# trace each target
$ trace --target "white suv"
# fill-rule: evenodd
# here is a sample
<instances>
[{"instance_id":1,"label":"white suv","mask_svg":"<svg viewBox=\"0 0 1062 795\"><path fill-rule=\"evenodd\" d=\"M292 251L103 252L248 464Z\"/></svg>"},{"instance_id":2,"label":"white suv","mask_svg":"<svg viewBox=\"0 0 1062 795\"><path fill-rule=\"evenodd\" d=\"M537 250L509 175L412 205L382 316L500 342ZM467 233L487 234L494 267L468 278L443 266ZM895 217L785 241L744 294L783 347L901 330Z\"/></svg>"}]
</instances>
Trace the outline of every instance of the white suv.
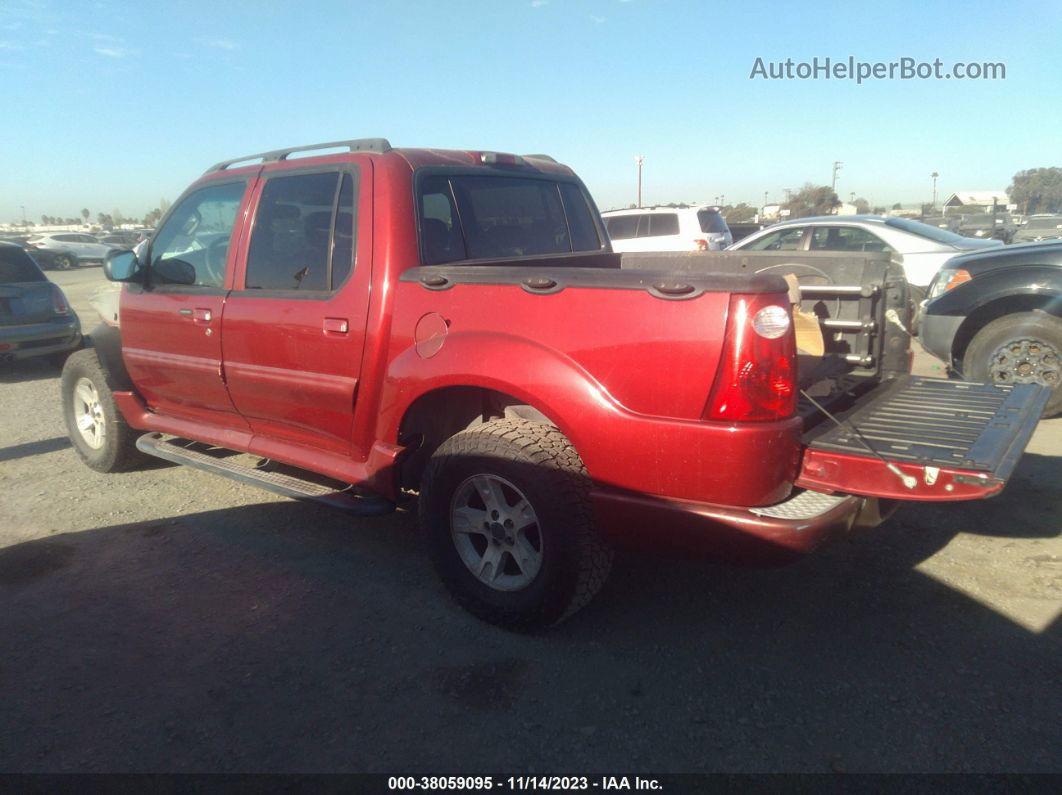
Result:
<instances>
[{"instance_id":1,"label":"white suv","mask_svg":"<svg viewBox=\"0 0 1062 795\"><path fill-rule=\"evenodd\" d=\"M101 242L94 236L82 233L69 233L64 232L46 234L31 238L26 245L31 254L36 250L46 252L55 266L60 269L76 266L79 262L88 260L103 261L107 253L115 247Z\"/></svg>"},{"instance_id":2,"label":"white suv","mask_svg":"<svg viewBox=\"0 0 1062 795\"><path fill-rule=\"evenodd\" d=\"M694 251L723 250L733 243L731 232L718 208L702 206L686 206L682 207L657 207L608 211L601 213L615 252Z\"/></svg>"}]
</instances>

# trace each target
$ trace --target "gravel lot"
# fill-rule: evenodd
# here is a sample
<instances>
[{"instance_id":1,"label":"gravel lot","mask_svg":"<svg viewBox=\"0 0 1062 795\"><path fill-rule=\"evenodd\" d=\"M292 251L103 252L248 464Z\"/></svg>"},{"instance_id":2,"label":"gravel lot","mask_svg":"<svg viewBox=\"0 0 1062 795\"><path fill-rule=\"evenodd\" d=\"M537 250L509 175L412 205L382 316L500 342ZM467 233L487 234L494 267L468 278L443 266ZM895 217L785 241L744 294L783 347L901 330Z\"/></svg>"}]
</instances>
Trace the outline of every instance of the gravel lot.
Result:
<instances>
[{"instance_id":1,"label":"gravel lot","mask_svg":"<svg viewBox=\"0 0 1062 795\"><path fill-rule=\"evenodd\" d=\"M60 415L57 372L41 362L0 370L0 637L0 771L345 771L491 774L722 771L1061 771L1062 657L1062 418L1043 423L1004 495L984 503L908 506L881 528L836 541L795 566L763 571L623 553L609 584L590 607L548 635L519 637L477 622L451 603L435 579L410 514L358 521L193 470L161 464L126 475L99 475L82 466L66 441ZM50 274L67 292L87 328L95 324L86 297L103 283L99 267ZM937 366L920 356L922 373Z\"/></svg>"}]
</instances>

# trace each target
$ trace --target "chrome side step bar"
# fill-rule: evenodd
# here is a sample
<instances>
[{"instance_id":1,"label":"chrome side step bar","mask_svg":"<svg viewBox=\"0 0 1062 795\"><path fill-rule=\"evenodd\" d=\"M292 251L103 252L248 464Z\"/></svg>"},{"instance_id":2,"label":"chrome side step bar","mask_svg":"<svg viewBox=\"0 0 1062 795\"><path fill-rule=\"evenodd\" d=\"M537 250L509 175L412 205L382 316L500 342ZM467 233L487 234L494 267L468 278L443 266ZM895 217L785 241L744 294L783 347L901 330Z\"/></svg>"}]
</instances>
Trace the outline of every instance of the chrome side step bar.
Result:
<instances>
[{"instance_id":1,"label":"chrome side step bar","mask_svg":"<svg viewBox=\"0 0 1062 795\"><path fill-rule=\"evenodd\" d=\"M313 501L355 516L363 517L384 515L396 509L394 503L382 497L357 495L348 489L337 489L287 474L256 469L237 464L190 447L186 447L163 438L162 434L153 432L142 435L137 439L136 447L145 454L219 475L290 498Z\"/></svg>"}]
</instances>

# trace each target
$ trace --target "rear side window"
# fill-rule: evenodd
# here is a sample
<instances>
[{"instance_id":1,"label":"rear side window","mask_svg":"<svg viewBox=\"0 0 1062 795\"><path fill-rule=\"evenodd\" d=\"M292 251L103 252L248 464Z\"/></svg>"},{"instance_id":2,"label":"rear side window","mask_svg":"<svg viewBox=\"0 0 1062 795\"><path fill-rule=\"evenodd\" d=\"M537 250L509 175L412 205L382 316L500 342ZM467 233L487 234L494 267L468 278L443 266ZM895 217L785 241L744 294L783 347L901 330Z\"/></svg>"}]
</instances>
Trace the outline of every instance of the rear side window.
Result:
<instances>
[{"instance_id":1,"label":"rear side window","mask_svg":"<svg viewBox=\"0 0 1062 795\"><path fill-rule=\"evenodd\" d=\"M328 291L337 287L348 277L353 265L354 243L353 180L350 175L330 172L270 177L263 189L256 214L248 253L246 289Z\"/></svg>"},{"instance_id":2,"label":"rear side window","mask_svg":"<svg viewBox=\"0 0 1062 795\"><path fill-rule=\"evenodd\" d=\"M420 186L421 237L423 249L423 262L428 265L468 259L454 201L451 190L449 179L443 176L432 176L424 179Z\"/></svg>"},{"instance_id":3,"label":"rear side window","mask_svg":"<svg viewBox=\"0 0 1062 795\"><path fill-rule=\"evenodd\" d=\"M569 183L560 183L560 191L565 211L568 221L573 251L585 251L598 249L601 245L593 215L588 204L586 197L576 184Z\"/></svg>"},{"instance_id":4,"label":"rear side window","mask_svg":"<svg viewBox=\"0 0 1062 795\"><path fill-rule=\"evenodd\" d=\"M700 210L697 214L701 231L706 234L724 234L728 231L726 222L720 213L709 210Z\"/></svg>"},{"instance_id":5,"label":"rear side window","mask_svg":"<svg viewBox=\"0 0 1062 795\"><path fill-rule=\"evenodd\" d=\"M47 279L27 253L20 248L13 246L0 245L0 284L39 282L47 281Z\"/></svg>"},{"instance_id":6,"label":"rear side window","mask_svg":"<svg viewBox=\"0 0 1062 795\"><path fill-rule=\"evenodd\" d=\"M638 225L638 215L623 215L621 216L613 216L606 218L605 222L609 237L613 240L622 240L636 237Z\"/></svg>"},{"instance_id":7,"label":"rear side window","mask_svg":"<svg viewBox=\"0 0 1062 795\"><path fill-rule=\"evenodd\" d=\"M667 236L679 234L679 220L677 214L671 213L656 213L648 216L649 220L649 236Z\"/></svg>"},{"instance_id":8,"label":"rear side window","mask_svg":"<svg viewBox=\"0 0 1062 795\"><path fill-rule=\"evenodd\" d=\"M599 250L601 246L593 216L581 191L574 185L533 178L456 174L451 176L435 175L424 178L419 185L423 260L427 265L464 259L490 259Z\"/></svg>"}]
</instances>

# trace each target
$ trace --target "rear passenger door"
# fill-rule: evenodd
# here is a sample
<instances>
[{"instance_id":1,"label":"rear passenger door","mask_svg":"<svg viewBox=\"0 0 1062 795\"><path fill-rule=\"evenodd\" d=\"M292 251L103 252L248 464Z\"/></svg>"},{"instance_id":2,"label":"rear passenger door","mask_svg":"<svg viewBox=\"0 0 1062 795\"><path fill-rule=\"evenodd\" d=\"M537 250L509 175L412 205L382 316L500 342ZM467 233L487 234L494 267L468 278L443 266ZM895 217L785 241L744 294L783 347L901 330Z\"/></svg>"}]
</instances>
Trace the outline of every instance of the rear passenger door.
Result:
<instances>
[{"instance_id":1,"label":"rear passenger door","mask_svg":"<svg viewBox=\"0 0 1062 795\"><path fill-rule=\"evenodd\" d=\"M299 168L296 161L263 169L251 231L241 255L242 266L226 306L223 329L225 378L235 406L258 436L342 454L349 454L354 403L365 337L371 248L371 213L358 214L358 206L371 206L371 162L364 158L357 164L315 169Z\"/></svg>"}]
</instances>

